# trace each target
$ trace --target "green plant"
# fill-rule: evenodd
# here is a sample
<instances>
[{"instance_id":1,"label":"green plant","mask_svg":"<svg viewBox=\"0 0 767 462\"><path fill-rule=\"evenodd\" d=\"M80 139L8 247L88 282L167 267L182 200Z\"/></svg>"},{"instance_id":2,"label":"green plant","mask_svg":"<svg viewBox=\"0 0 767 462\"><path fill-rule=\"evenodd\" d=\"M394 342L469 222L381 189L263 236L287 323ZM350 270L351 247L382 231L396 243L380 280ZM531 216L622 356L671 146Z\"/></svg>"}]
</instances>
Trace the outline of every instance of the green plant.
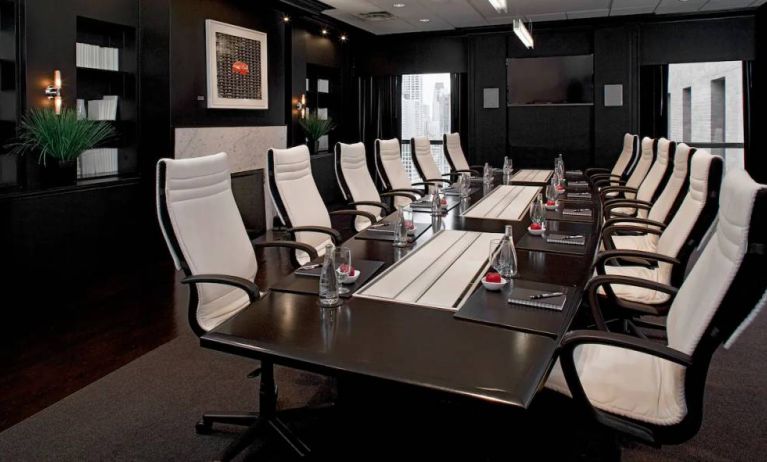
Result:
<instances>
[{"instance_id":1,"label":"green plant","mask_svg":"<svg viewBox=\"0 0 767 462\"><path fill-rule=\"evenodd\" d=\"M304 118L299 120L299 123L311 143L315 142L335 128L335 125L331 117L326 118L328 119L321 119L317 117L316 113L310 113Z\"/></svg>"},{"instance_id":2,"label":"green plant","mask_svg":"<svg viewBox=\"0 0 767 462\"><path fill-rule=\"evenodd\" d=\"M31 109L21 120L16 141L9 144L10 153L24 154L28 152L35 152L39 155L38 162L45 166L47 158L57 159L64 162L73 161L84 151L92 148L115 135L114 127L107 122L91 120L78 120L76 112L70 109L65 109L57 116L52 109Z\"/></svg>"}]
</instances>

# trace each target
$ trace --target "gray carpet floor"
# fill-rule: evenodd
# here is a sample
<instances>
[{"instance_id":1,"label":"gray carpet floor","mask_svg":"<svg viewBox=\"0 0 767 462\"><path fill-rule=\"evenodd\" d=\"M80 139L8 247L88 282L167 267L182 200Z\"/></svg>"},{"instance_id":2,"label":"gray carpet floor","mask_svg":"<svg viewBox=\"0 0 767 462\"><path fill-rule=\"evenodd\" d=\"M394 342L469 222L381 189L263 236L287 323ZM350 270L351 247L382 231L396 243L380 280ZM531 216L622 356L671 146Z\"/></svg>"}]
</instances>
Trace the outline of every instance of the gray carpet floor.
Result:
<instances>
[{"instance_id":1,"label":"gray carpet floor","mask_svg":"<svg viewBox=\"0 0 767 462\"><path fill-rule=\"evenodd\" d=\"M184 334L0 434L0 461L67 461L100 460L135 461L174 460L195 461L214 460L239 431L234 428L204 436L195 434L194 424L204 410L246 410L248 404L257 409L256 393L258 381L244 378L257 364L252 361L202 349L194 336ZM709 374L703 427L696 437L682 445L654 449L621 440L623 460L633 461L732 460L763 460L767 451L766 431L767 401L767 342L763 339L767 326L767 316L762 315L731 350L720 350L715 357ZM289 407L328 401L332 388L330 381L321 377L289 369L277 368L276 376L280 389L280 405ZM551 443L557 444L556 434L551 434Z\"/></svg>"}]
</instances>

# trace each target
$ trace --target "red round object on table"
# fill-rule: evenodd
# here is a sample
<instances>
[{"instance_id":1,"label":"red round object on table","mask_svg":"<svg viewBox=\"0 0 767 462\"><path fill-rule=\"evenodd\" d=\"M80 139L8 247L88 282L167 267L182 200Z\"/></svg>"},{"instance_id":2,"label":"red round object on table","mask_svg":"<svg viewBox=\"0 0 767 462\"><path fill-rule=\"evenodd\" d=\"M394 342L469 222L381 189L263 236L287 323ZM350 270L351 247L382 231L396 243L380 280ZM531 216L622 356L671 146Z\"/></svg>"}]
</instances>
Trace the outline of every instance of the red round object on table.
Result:
<instances>
[{"instance_id":1,"label":"red round object on table","mask_svg":"<svg viewBox=\"0 0 767 462\"><path fill-rule=\"evenodd\" d=\"M539 223L531 223L530 228L530 229L535 230L540 230L542 229L542 225Z\"/></svg>"},{"instance_id":2,"label":"red round object on table","mask_svg":"<svg viewBox=\"0 0 767 462\"><path fill-rule=\"evenodd\" d=\"M553 200L547 200L546 205L548 206L552 206L556 205L556 202Z\"/></svg>"},{"instance_id":3,"label":"red round object on table","mask_svg":"<svg viewBox=\"0 0 767 462\"><path fill-rule=\"evenodd\" d=\"M500 274L496 272L488 272L485 277L486 282L493 283L500 283L502 280Z\"/></svg>"}]
</instances>

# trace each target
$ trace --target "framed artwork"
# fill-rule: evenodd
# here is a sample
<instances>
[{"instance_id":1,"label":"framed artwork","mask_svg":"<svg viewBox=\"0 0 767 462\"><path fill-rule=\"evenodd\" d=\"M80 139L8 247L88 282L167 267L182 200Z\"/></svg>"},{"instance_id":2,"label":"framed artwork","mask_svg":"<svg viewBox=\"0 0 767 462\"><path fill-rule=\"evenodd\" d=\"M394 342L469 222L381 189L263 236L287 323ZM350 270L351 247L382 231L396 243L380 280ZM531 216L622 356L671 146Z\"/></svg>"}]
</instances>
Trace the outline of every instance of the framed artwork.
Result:
<instances>
[{"instance_id":1,"label":"framed artwork","mask_svg":"<svg viewBox=\"0 0 767 462\"><path fill-rule=\"evenodd\" d=\"M212 20L206 20L207 96L207 107L215 109L268 109L267 39L265 33Z\"/></svg>"}]
</instances>

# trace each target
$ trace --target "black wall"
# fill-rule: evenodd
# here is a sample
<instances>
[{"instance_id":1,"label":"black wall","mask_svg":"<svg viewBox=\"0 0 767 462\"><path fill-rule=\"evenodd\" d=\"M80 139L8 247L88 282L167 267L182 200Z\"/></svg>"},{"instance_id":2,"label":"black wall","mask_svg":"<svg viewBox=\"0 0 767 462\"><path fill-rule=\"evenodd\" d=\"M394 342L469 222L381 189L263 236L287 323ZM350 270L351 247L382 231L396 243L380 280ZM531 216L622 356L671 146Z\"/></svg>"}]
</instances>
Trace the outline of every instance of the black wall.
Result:
<instances>
[{"instance_id":1,"label":"black wall","mask_svg":"<svg viewBox=\"0 0 767 462\"><path fill-rule=\"evenodd\" d=\"M640 69L642 65L659 63L754 59L756 23L752 12L698 17L645 16L535 24L535 49L526 50L508 28L469 30L439 34L377 37L358 49L356 69L360 75L441 72L468 72L468 151L474 162L489 161L498 165L509 150L519 166L548 166L557 152L563 152L570 167L611 164L620 151L624 132L639 132ZM594 53L595 100L593 106L505 107L506 58L587 54ZM604 107L603 90L605 84L622 84L624 105L620 107ZM501 109L483 109L482 104L483 88L500 88Z\"/></svg>"}]
</instances>

